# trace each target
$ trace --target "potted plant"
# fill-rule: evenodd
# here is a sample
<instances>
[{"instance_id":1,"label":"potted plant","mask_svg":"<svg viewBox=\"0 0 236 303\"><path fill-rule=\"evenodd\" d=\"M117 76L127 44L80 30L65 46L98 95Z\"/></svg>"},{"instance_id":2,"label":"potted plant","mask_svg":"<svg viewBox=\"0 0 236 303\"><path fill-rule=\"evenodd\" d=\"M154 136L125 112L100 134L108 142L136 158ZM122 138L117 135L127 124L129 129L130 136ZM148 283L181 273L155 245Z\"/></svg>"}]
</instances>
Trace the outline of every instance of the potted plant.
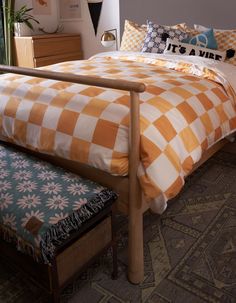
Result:
<instances>
[{"instance_id":1,"label":"potted plant","mask_svg":"<svg viewBox=\"0 0 236 303\"><path fill-rule=\"evenodd\" d=\"M8 13L8 19L7 21L11 30L14 32L15 36L27 36L31 35L31 30L33 30L33 26L31 22L34 21L34 22L39 24L39 21L32 15L28 13L34 8L29 8L28 9L26 5L24 5L18 10L10 10ZM7 10L9 9L5 7L6 11Z\"/></svg>"}]
</instances>

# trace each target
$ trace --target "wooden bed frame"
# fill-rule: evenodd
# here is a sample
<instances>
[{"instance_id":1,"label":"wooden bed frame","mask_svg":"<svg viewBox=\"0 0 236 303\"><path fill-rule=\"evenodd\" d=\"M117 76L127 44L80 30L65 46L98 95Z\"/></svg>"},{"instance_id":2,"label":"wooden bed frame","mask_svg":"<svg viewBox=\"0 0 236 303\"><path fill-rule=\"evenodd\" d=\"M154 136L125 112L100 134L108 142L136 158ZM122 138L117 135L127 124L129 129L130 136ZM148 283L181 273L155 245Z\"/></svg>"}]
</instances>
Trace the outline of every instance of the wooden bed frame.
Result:
<instances>
[{"instance_id":1,"label":"wooden bed frame","mask_svg":"<svg viewBox=\"0 0 236 303\"><path fill-rule=\"evenodd\" d=\"M5 72L25 75L62 81L89 85L128 91L130 92L130 119L129 142L129 161L128 176L124 177L117 177L105 172L80 163L51 156L40 154L40 157L53 163L64 167L84 177L88 178L113 189L119 194L118 205L117 203L118 210L128 215L128 276L129 281L135 284L142 283L144 276L143 234L143 213L149 209L149 205L142 201L141 188L137 176L137 172L140 159L140 133L139 110L139 93L145 92L145 85L142 83L123 80L115 80L89 76L82 76L70 74L53 72L35 69L23 68L0 65L0 71ZM193 168L192 172L208 159L216 152L224 146L227 140L223 139L217 143L211 148L206 151L200 161Z\"/></svg>"}]
</instances>

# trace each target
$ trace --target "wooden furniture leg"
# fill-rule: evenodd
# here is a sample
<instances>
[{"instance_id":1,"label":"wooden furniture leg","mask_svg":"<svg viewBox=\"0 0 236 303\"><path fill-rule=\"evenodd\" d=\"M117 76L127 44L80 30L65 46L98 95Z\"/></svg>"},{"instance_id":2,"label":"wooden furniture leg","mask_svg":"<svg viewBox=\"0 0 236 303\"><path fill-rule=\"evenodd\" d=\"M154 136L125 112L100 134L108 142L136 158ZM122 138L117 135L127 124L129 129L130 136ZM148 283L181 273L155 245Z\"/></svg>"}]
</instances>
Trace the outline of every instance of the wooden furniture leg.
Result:
<instances>
[{"instance_id":1,"label":"wooden furniture leg","mask_svg":"<svg viewBox=\"0 0 236 303\"><path fill-rule=\"evenodd\" d=\"M144 270L143 247L143 215L141 195L140 185L137 176L138 167L140 163L140 131L139 94L136 92L130 92L130 100L131 104L130 109L130 121L129 144L129 225L128 230L129 234L128 251L128 278L131 283L137 284L142 282L144 278Z\"/></svg>"},{"instance_id":2,"label":"wooden furniture leg","mask_svg":"<svg viewBox=\"0 0 236 303\"><path fill-rule=\"evenodd\" d=\"M142 208L133 207L133 210L130 206L129 219L129 228L128 256L129 263L128 270L128 278L131 283L138 284L142 282L144 278L144 265L143 242L143 215ZM133 201L130 201L132 205L133 202L134 206L141 198L140 196L138 197L133 197Z\"/></svg>"},{"instance_id":3,"label":"wooden furniture leg","mask_svg":"<svg viewBox=\"0 0 236 303\"><path fill-rule=\"evenodd\" d=\"M113 280L116 280L118 277L118 260L117 243L117 239L115 223L114 215L116 207L115 209L114 205L113 203L113 205L111 214L112 230L112 249L113 269L112 274L111 276Z\"/></svg>"},{"instance_id":4,"label":"wooden furniture leg","mask_svg":"<svg viewBox=\"0 0 236 303\"><path fill-rule=\"evenodd\" d=\"M51 293L52 291L51 300L52 298L51 302L54 303L60 303L60 289L58 277L58 272L57 265L55 261L56 260L53 260L52 265L53 266L49 268L50 272L49 274L51 279Z\"/></svg>"}]
</instances>

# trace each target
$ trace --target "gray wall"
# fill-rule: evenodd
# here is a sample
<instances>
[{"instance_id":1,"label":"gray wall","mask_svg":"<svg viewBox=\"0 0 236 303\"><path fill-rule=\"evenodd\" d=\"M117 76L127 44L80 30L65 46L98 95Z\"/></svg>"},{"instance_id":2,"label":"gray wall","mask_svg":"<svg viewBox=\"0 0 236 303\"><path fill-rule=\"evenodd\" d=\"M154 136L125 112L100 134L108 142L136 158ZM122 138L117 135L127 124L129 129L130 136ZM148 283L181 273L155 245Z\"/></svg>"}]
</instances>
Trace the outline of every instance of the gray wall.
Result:
<instances>
[{"instance_id":1,"label":"gray wall","mask_svg":"<svg viewBox=\"0 0 236 303\"><path fill-rule=\"evenodd\" d=\"M147 18L152 21L159 24L174 24L184 22L190 25L196 23L217 28L236 28L236 0L120 0L120 10L121 32L123 32L123 28L124 20L127 19L141 23L146 23Z\"/></svg>"}]
</instances>

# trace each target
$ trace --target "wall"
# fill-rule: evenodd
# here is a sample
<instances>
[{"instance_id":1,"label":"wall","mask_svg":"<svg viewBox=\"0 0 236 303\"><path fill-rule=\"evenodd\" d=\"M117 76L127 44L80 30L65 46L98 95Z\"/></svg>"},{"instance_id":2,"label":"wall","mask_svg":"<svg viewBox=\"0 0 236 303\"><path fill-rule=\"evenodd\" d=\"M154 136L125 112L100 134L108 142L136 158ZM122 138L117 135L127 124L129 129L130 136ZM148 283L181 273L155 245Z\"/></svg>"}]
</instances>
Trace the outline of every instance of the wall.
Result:
<instances>
[{"instance_id":1,"label":"wall","mask_svg":"<svg viewBox=\"0 0 236 303\"><path fill-rule=\"evenodd\" d=\"M235 16L236 10L236 0L165 0L120 0L120 8L121 26L123 29L124 20L127 19L133 20L139 23L146 23L146 19L148 18L153 21L160 24L172 24L185 22L192 26L195 23L203 24L207 26L213 26L216 28L236 28L236 20Z\"/></svg>"},{"instance_id":2,"label":"wall","mask_svg":"<svg viewBox=\"0 0 236 303\"><path fill-rule=\"evenodd\" d=\"M82 20L75 22L63 22L65 32L80 32L82 36L82 41L84 53L87 58L94 54L100 52L115 50L115 46L110 49L104 48L101 44L100 39L102 34L105 30L117 28L118 32L118 42L119 40L119 24L120 20L119 11L119 0L103 0L103 4L99 23L98 28L97 36L95 36L94 30L92 24L88 8L87 1L85 0L81 0L82 8Z\"/></svg>"},{"instance_id":3,"label":"wall","mask_svg":"<svg viewBox=\"0 0 236 303\"><path fill-rule=\"evenodd\" d=\"M81 35L84 58L88 58L93 55L99 52L114 50L115 46L109 49L103 47L100 42L100 38L105 29L106 30L115 28L118 29L118 40L119 38L119 24L120 20L119 11L119 0L103 0L103 4L98 28L97 36L95 36L91 20L88 9L87 0L81 0L82 16L81 20L61 22L63 24L64 28L63 32L74 33L80 33ZM59 22L58 13L58 0L51 0L52 9L52 13L50 16L46 15L40 15L35 16L40 22L40 26L49 31L53 31L57 26ZM16 0L15 8L17 9L26 3L28 7L32 7L32 0ZM35 34L40 33L36 29Z\"/></svg>"},{"instance_id":4,"label":"wall","mask_svg":"<svg viewBox=\"0 0 236 303\"><path fill-rule=\"evenodd\" d=\"M57 2L56 0L52 0L51 3L51 10L52 14L50 15L36 15L35 17L39 22L40 20L40 25L36 24L37 23L32 22L33 27L34 25L35 33L39 33L40 32L36 29L39 27L42 27L46 29L44 30L53 31L57 27L58 21L58 13ZM16 10L20 8L21 6L26 5L30 8L32 7L32 0L15 0L15 8ZM30 13L30 14L34 15L32 10Z\"/></svg>"}]
</instances>

